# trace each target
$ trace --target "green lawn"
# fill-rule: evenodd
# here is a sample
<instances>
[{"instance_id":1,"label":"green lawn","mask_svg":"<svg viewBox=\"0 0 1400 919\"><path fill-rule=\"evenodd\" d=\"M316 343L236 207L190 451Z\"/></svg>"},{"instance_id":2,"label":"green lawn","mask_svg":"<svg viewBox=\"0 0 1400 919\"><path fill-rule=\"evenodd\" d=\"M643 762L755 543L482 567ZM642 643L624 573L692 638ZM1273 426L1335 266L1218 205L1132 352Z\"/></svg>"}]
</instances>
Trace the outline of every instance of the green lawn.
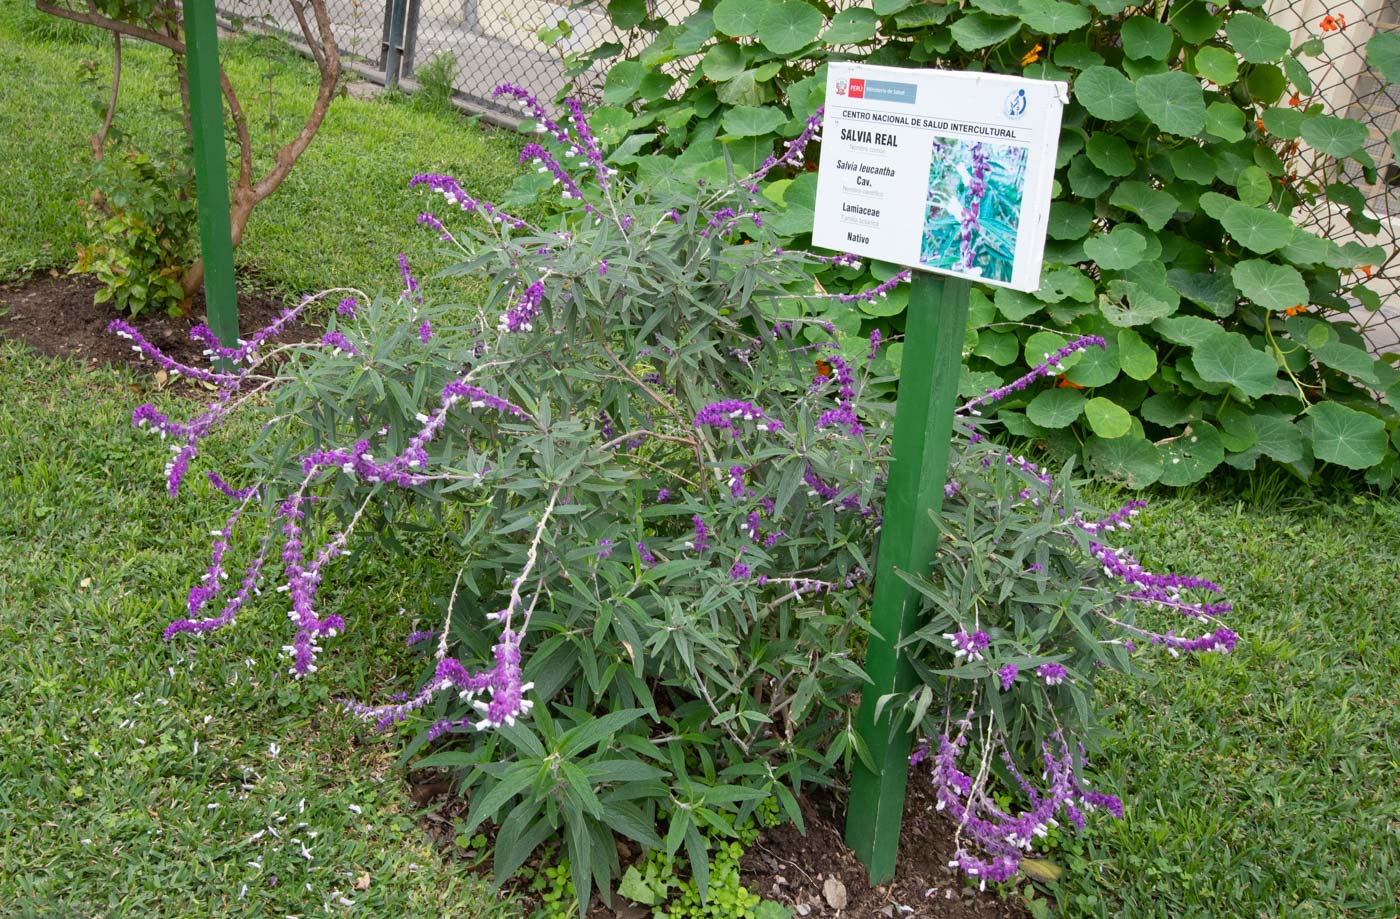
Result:
<instances>
[{"instance_id":1,"label":"green lawn","mask_svg":"<svg viewBox=\"0 0 1400 919\"><path fill-rule=\"evenodd\" d=\"M1100 819L1078 847L1061 894L1066 916L1396 916L1400 900L1400 718L1400 501L1352 499L1302 503L1290 508L1262 508L1231 499L1191 495L1156 499L1130 537L1150 566L1214 577L1237 605L1229 623L1242 637L1234 653L1174 661L1164 656L1154 668L1155 685L1121 683L1108 692L1119 737L1097 762L1106 784L1125 794L1125 820Z\"/></svg>"},{"instance_id":2,"label":"green lawn","mask_svg":"<svg viewBox=\"0 0 1400 919\"><path fill-rule=\"evenodd\" d=\"M402 642L421 612L432 608L419 570L381 565L371 552L328 578L326 602L342 608L354 628L330 650L335 662L305 685L286 678L284 602L270 594L213 642L161 641L160 630L184 608L184 592L207 564L208 531L219 527L228 502L192 474L189 493L173 500L164 492L160 470L168 455L164 444L131 428L128 417L142 387L129 376L35 358L13 343L0 346L0 640L0 915L87 916L301 915L344 912L343 895L362 916L510 915L461 868L444 864L417 829L395 760L401 748L393 738L378 739L332 704L335 697L381 698L389 684L404 689L416 668ZM239 438L235 428L226 453L210 460L226 465ZM166 409L188 410L191 405L167 397Z\"/></svg>"},{"instance_id":3,"label":"green lawn","mask_svg":"<svg viewBox=\"0 0 1400 919\"><path fill-rule=\"evenodd\" d=\"M281 602L269 594L213 641L162 643L159 630L183 608L183 593L204 568L209 531L220 525L223 502L192 473L185 497L171 501L160 482L165 445L130 429L130 408L150 395L143 380L110 371L88 372L0 344L0 814L0 915L86 916L299 915L339 910L342 895L366 915L492 915L494 900L459 869L443 866L414 825L395 765L398 741L372 739L331 702L406 688L416 667L401 640L436 599L418 585L442 582L430 557L407 563L366 552L329 572L323 597L344 611L352 629L328 650L325 669L306 685L286 681L278 655L287 633ZM1230 623L1242 637L1233 655L1159 661L1153 683L1112 683L1106 691L1118 736L1095 762L1105 787L1125 795L1125 820L1098 819L1082 838L1060 841L1052 857L1067 870L1053 890L1066 916L1394 916L1400 897L1400 719L1393 706L1400 675L1400 501L1344 498L1261 506L1203 491L1157 499L1129 540L1149 566L1205 575L1223 583L1238 608ZM264 280L294 292L341 283L384 288L396 283L395 253L431 267L432 237L413 225L423 202L403 188L415 171L452 171L489 197L501 195L515 172L516 138L394 103L341 100L288 184L257 213L238 259ZM0 0L0 255L0 279L69 262L80 226L73 202L83 190L87 136L96 124L72 78L76 61L102 47L20 42L14 0ZM286 125L313 77L304 62L262 42L227 41L224 55L247 100L271 97ZM168 124L147 111L167 81L162 54L133 46L127 50L127 127L153 144L168 136ZM236 429L202 463L232 462L240 439ZM171 414L188 413L190 403L162 394Z\"/></svg>"},{"instance_id":4,"label":"green lawn","mask_svg":"<svg viewBox=\"0 0 1400 919\"><path fill-rule=\"evenodd\" d=\"M455 114L423 113L402 102L336 98L318 135L279 190L256 209L235 257L241 269L257 274L259 280L296 294L333 285L392 290L398 282L397 253L406 252L416 269L429 267L437 244L435 235L416 225L417 214L440 205L443 199L407 189L410 177L424 171L456 174L463 186L488 199L499 200L521 168L516 161L521 140L508 132L478 128ZM83 229L76 203L85 192L91 154L88 139L101 124L75 74L83 58L99 60L104 81L110 79L110 47L22 41L16 0L0 0L0 179L0 281L31 270L71 265ZM308 62L276 41L235 37L221 42L221 56L248 114L260 165L266 166L274 138L283 144L300 125L315 93L317 74ZM169 57L162 49L129 41L125 46L118 122L148 151L168 150L177 135ZM268 134L269 98L276 134Z\"/></svg>"}]
</instances>

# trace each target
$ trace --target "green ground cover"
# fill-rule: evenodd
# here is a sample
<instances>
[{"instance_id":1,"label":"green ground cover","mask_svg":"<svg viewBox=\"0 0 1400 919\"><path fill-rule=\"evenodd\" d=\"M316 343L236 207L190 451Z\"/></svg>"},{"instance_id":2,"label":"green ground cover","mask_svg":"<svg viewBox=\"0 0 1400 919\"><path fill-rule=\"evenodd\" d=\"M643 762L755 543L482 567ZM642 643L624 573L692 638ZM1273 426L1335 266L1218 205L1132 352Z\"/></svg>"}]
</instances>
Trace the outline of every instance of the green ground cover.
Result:
<instances>
[{"instance_id":1,"label":"green ground cover","mask_svg":"<svg viewBox=\"0 0 1400 919\"><path fill-rule=\"evenodd\" d=\"M231 630L208 645L161 643L158 631L183 608L183 591L204 567L208 531L220 524L221 504L194 474L181 501L167 498L160 477L165 445L129 428L130 409L147 396L145 381L111 371L89 372L0 345L0 759L0 915L305 915L350 899L370 915L490 915L492 900L456 866L443 866L416 829L394 765L396 743L371 741L331 703L337 697L379 698L416 668L400 643L443 579L430 555L411 563L366 552L330 573L324 598L344 611L352 630L329 649L324 671L304 686L276 676L286 623L278 599L268 594ZM1154 683L1115 683L1108 692L1119 737L1098 760L1104 785L1125 795L1126 819L1096 821L1087 835L1058 843L1051 857L1067 870L1051 891L1069 916L1393 916L1400 889L1399 719L1392 703L1399 676L1400 501L1345 497L1285 502L1261 486L1244 499L1204 491L1156 499L1129 541L1148 565L1217 578L1239 607L1230 623L1243 638L1233 655L1161 663ZM291 180L257 215L239 259L288 291L342 283L391 286L398 250L426 263L434 242L412 225L421 204L403 191L409 174L433 170L460 172L488 194L500 194L514 173L515 139L398 105L342 99ZM22 42L0 8L0 278L69 262L79 225L75 209L93 117L73 87L74 61L101 48ZM154 99L163 64L152 51L129 50L129 101ZM230 68L256 94L269 60L245 41L228 44ZM309 79L304 62L281 57L271 86L284 100ZM212 441L210 461L231 461L236 436ZM132 131L162 131L128 104ZM191 405L167 393L163 410L183 415Z\"/></svg>"}]
</instances>

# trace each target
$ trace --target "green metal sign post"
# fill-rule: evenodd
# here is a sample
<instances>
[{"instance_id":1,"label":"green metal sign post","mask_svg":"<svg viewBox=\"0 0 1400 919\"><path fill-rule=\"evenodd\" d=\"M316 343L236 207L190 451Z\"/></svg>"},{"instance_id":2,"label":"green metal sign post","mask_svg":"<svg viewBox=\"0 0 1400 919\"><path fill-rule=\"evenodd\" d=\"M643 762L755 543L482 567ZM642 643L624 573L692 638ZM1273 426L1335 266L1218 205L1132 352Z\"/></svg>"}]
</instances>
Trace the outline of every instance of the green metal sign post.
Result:
<instances>
[{"instance_id":1,"label":"green metal sign post","mask_svg":"<svg viewBox=\"0 0 1400 919\"><path fill-rule=\"evenodd\" d=\"M872 624L877 635L869 640L865 669L871 681L863 690L857 728L871 755L875 772L856 759L848 807L845 839L868 870L872 884L887 883L894 875L912 742L911 726L889 704L875 718L879 698L908 690L914 683L913 667L899 650L899 644L919 627L920 596L898 575L898 571L927 572L937 548L937 529L929 515L941 510L969 303L969 282L915 271L911 283L892 452L874 586Z\"/></svg>"},{"instance_id":2,"label":"green metal sign post","mask_svg":"<svg viewBox=\"0 0 1400 919\"><path fill-rule=\"evenodd\" d=\"M183 9L199 224L208 325L224 346L235 347L239 336L230 221L230 209L216 20L213 0L186 0Z\"/></svg>"}]
</instances>

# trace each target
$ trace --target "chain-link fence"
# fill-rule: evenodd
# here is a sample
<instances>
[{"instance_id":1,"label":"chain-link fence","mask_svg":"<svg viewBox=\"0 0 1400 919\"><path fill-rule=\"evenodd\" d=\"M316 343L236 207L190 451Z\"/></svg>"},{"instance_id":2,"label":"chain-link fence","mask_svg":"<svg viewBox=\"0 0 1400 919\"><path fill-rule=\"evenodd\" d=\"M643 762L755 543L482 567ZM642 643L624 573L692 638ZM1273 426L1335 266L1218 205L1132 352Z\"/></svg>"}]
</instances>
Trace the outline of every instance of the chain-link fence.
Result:
<instances>
[{"instance_id":1,"label":"chain-link fence","mask_svg":"<svg viewBox=\"0 0 1400 919\"><path fill-rule=\"evenodd\" d=\"M1338 243L1356 241L1381 247L1384 253L1380 263L1369 267L1367 286L1378 294L1382 305L1375 311L1357 302L1349 315L1377 354L1400 352L1400 187L1400 164L1396 160L1391 135L1400 128L1400 87L1385 82L1367 63L1364 46L1379 31L1400 31L1400 0L1277 0L1272 6L1271 19L1293 32L1296 44L1311 38L1319 40L1323 49L1316 57L1304 57L1314 86L1312 95L1298 101L1305 103L1320 102L1326 112L1354 118L1366 125L1370 133L1365 149L1377 167L1372 175L1353 162L1341 176L1308 176L1306 155L1294 157L1289 163L1307 178L1345 182L1360 192L1370 224L1365 233L1354 228L1342 208L1325 202L1305 212L1294 214L1300 224Z\"/></svg>"},{"instance_id":2,"label":"chain-link fence","mask_svg":"<svg viewBox=\"0 0 1400 919\"><path fill-rule=\"evenodd\" d=\"M615 27L604 0L588 3L559 0L328 0L329 10L343 54L361 74L383 83L412 85L414 73L439 57L447 56L457 100L494 118L511 118L518 112L491 99L491 88L502 82L513 82L548 100L572 81L593 87L602 80L601 72L570 73L570 55L615 42L629 49L639 38ZM1325 203L1297 216L1301 224L1339 243L1354 240L1381 247L1386 255L1370 269L1369 287L1382 298L1377 311L1357 303L1351 317L1377 352L1400 352L1400 168L1389 137L1400 127L1400 88L1385 83L1367 64L1364 44L1378 30L1400 31L1400 0L1272 0L1269 18L1293 32L1296 44L1310 38L1321 39L1322 53L1306 58L1315 90L1305 103L1320 103L1326 111L1360 119L1371 131L1366 150L1377 165L1373 177L1356 165L1339 178L1361 191L1375 232L1360 233L1350 225L1343 210ZM229 19L276 30L294 37L300 34L291 7L285 0L217 0L220 12ZM698 0L647 0L649 16L678 23L698 7ZM1289 162L1303 180L1314 179L1305 150Z\"/></svg>"}]
</instances>

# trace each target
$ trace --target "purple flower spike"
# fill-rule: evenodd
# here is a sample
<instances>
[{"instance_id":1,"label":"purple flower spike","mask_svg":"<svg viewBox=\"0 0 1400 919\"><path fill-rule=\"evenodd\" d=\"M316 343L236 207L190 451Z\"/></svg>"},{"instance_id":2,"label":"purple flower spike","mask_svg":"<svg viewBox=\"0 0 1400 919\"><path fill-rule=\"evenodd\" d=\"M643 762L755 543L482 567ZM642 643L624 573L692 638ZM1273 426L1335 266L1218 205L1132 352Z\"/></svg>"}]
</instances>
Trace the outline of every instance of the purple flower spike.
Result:
<instances>
[{"instance_id":1,"label":"purple flower spike","mask_svg":"<svg viewBox=\"0 0 1400 919\"><path fill-rule=\"evenodd\" d=\"M1054 686L1064 682L1068 676L1068 672L1064 666L1056 662L1048 662L1037 667L1034 673L1049 686Z\"/></svg>"}]
</instances>

